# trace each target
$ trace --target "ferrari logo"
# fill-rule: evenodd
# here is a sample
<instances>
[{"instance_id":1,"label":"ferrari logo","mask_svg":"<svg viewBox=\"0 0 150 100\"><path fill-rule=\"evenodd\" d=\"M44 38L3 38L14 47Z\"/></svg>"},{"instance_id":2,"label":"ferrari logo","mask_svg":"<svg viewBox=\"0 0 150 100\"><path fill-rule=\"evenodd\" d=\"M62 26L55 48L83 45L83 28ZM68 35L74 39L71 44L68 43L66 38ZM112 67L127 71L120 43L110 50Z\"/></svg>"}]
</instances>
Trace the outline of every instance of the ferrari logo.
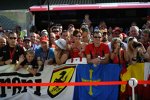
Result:
<instances>
[{"instance_id":1,"label":"ferrari logo","mask_svg":"<svg viewBox=\"0 0 150 100\"><path fill-rule=\"evenodd\" d=\"M76 66L65 66L58 69L55 69L52 74L50 82L53 83L58 83L62 82L62 83L66 82L70 82L74 73L75 67ZM49 96L53 98L60 94L66 87L67 86L49 86L48 88L48 92Z\"/></svg>"}]
</instances>

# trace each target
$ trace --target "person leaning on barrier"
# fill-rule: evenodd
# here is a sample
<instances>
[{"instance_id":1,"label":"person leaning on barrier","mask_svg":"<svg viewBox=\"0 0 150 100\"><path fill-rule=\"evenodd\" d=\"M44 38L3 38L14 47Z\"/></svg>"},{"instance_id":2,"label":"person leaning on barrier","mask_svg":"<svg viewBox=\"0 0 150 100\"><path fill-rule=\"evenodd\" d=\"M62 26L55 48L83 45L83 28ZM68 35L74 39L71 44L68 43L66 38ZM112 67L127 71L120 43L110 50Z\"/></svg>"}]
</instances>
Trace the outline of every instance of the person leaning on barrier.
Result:
<instances>
[{"instance_id":1,"label":"person leaning on barrier","mask_svg":"<svg viewBox=\"0 0 150 100\"><path fill-rule=\"evenodd\" d=\"M17 43L17 34L13 32L11 32L10 34L9 32L8 40L8 44L5 46L1 48L0 52L0 56L2 59L0 61L0 65L15 64L19 59L19 55L20 57L23 53L24 55L24 51L23 47L19 46Z\"/></svg>"},{"instance_id":2,"label":"person leaning on barrier","mask_svg":"<svg viewBox=\"0 0 150 100\"><path fill-rule=\"evenodd\" d=\"M65 40L60 38L61 39L56 40L55 42L56 46L54 50L54 52L56 64L60 65L65 63L67 60L69 56L69 53L66 49L66 41Z\"/></svg>"},{"instance_id":3,"label":"person leaning on barrier","mask_svg":"<svg viewBox=\"0 0 150 100\"><path fill-rule=\"evenodd\" d=\"M35 55L37 58L41 66L45 64L49 64L49 65L53 64L54 60L54 49L53 48L49 48L49 40L47 36L43 36L42 38L41 36L40 43L41 46L35 50Z\"/></svg>"},{"instance_id":4,"label":"person leaning on barrier","mask_svg":"<svg viewBox=\"0 0 150 100\"><path fill-rule=\"evenodd\" d=\"M102 37L101 33L96 31L96 32L93 33L93 43L87 45L85 51L85 52L87 59L88 63L98 64L102 63L100 64L109 63L109 52L110 54L109 48L107 44L101 42Z\"/></svg>"},{"instance_id":5,"label":"person leaning on barrier","mask_svg":"<svg viewBox=\"0 0 150 100\"><path fill-rule=\"evenodd\" d=\"M15 70L19 70L20 68L24 68L25 69L30 73L34 75L36 75L38 68L37 58L36 60L35 58L35 54L33 50L27 50L25 55L26 56L22 55L19 57L19 61L16 63Z\"/></svg>"},{"instance_id":6,"label":"person leaning on barrier","mask_svg":"<svg viewBox=\"0 0 150 100\"><path fill-rule=\"evenodd\" d=\"M76 29L73 33L74 43L71 43L70 46L69 51L70 49L70 54L71 58L81 57L85 57L85 48L87 44L88 43L82 42L81 41L82 38L81 33L79 29Z\"/></svg>"},{"instance_id":7,"label":"person leaning on barrier","mask_svg":"<svg viewBox=\"0 0 150 100\"><path fill-rule=\"evenodd\" d=\"M111 46L112 50L110 54L110 59L112 62L110 63L119 64L125 64L126 60L125 57L126 53L126 49L120 38L113 38L111 42Z\"/></svg>"},{"instance_id":8,"label":"person leaning on barrier","mask_svg":"<svg viewBox=\"0 0 150 100\"><path fill-rule=\"evenodd\" d=\"M126 55L125 54L128 63L130 64L134 64L138 62L142 62L142 63L148 60L149 59L149 55L141 42L138 42L136 38L134 37L129 37L128 40L128 46L127 50Z\"/></svg>"}]
</instances>

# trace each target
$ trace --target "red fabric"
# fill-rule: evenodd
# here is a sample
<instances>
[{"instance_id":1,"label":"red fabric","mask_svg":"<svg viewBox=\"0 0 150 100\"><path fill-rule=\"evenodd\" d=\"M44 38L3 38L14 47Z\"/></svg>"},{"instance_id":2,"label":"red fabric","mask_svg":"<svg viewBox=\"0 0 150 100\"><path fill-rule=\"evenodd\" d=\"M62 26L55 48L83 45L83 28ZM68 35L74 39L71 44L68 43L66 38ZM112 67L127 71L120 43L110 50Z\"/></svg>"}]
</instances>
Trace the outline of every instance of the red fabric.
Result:
<instances>
[{"instance_id":1,"label":"red fabric","mask_svg":"<svg viewBox=\"0 0 150 100\"><path fill-rule=\"evenodd\" d=\"M82 57L80 54L79 56L80 50L78 48L74 48L71 52L70 50L71 58ZM84 54L84 51L82 51L83 56Z\"/></svg>"},{"instance_id":2,"label":"red fabric","mask_svg":"<svg viewBox=\"0 0 150 100\"><path fill-rule=\"evenodd\" d=\"M85 52L86 55L89 55L90 54L92 58L93 60L93 58L97 58L99 56L103 57L105 53L106 54L109 54L109 48L107 44L101 43L99 47L95 47L93 42L92 44L88 44L86 47ZM104 53L104 54L103 55L103 53Z\"/></svg>"},{"instance_id":3,"label":"red fabric","mask_svg":"<svg viewBox=\"0 0 150 100\"><path fill-rule=\"evenodd\" d=\"M79 54L80 50L79 52L79 49L75 48L71 51L71 58L80 57Z\"/></svg>"},{"instance_id":4,"label":"red fabric","mask_svg":"<svg viewBox=\"0 0 150 100\"><path fill-rule=\"evenodd\" d=\"M142 92L143 92L142 100L150 100L150 85L145 86L147 87L142 87L144 88ZM149 81L150 79L150 74L148 79Z\"/></svg>"},{"instance_id":5,"label":"red fabric","mask_svg":"<svg viewBox=\"0 0 150 100\"><path fill-rule=\"evenodd\" d=\"M115 55L113 61L114 64L119 64L119 60L118 55ZM123 59L124 55L124 51L123 50L119 51L121 52L121 56ZM121 59L120 60L120 64L125 64L125 60Z\"/></svg>"}]
</instances>

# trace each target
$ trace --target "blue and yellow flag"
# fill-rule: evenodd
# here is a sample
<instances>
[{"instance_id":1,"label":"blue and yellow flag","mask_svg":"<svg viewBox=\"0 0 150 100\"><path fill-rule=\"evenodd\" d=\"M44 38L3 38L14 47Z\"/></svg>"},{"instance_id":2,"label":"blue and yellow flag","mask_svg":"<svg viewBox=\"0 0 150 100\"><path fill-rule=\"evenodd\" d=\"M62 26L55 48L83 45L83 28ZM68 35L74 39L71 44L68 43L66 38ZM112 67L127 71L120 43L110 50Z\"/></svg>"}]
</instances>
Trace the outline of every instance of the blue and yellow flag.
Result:
<instances>
[{"instance_id":1,"label":"blue and yellow flag","mask_svg":"<svg viewBox=\"0 0 150 100\"><path fill-rule=\"evenodd\" d=\"M98 65L95 67L91 64L81 64L77 66L76 73L76 82L91 82L108 81L117 81L119 80L120 70L121 70L121 66L117 64L102 64ZM118 94L119 90L118 85L110 85L108 86L76 86L74 90L74 100L117 100L118 98Z\"/></svg>"}]
</instances>

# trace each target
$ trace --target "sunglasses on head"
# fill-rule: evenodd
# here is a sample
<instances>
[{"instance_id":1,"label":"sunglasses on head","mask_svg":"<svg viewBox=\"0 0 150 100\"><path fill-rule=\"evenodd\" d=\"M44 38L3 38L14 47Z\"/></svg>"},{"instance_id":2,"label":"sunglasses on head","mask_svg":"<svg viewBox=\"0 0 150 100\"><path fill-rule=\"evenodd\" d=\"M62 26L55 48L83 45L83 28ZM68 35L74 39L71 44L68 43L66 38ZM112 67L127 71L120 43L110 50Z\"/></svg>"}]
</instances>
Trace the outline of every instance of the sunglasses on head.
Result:
<instances>
[{"instance_id":1,"label":"sunglasses on head","mask_svg":"<svg viewBox=\"0 0 150 100\"><path fill-rule=\"evenodd\" d=\"M9 39L17 39L17 37L9 37Z\"/></svg>"}]
</instances>

